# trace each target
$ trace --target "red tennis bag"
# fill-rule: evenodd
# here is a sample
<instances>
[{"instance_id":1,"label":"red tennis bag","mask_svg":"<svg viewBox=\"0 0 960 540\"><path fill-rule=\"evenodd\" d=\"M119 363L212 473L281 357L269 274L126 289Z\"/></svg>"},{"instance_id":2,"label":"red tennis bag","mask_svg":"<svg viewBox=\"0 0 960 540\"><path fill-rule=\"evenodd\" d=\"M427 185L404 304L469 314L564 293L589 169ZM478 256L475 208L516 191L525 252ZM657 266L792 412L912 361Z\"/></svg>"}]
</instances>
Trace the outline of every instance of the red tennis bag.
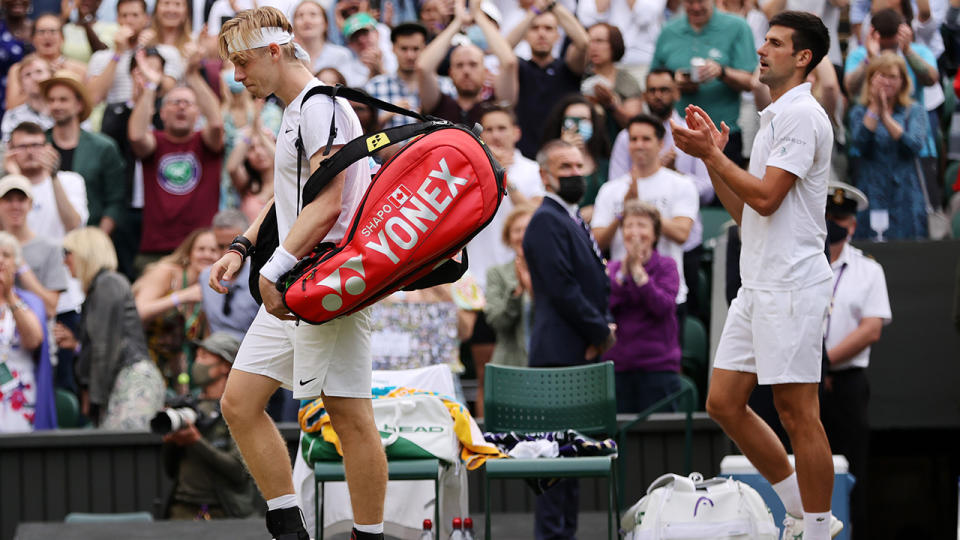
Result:
<instances>
[{"instance_id":1,"label":"red tennis bag","mask_svg":"<svg viewBox=\"0 0 960 540\"><path fill-rule=\"evenodd\" d=\"M279 281L278 285L288 310L305 322L319 324L360 310L401 288L416 289L456 280L466 269L466 260L460 260L461 251L469 240L493 219L504 194L504 171L472 131L442 120L430 119L424 122L389 129L348 143L314 173L304 190L304 201L312 200L318 190L310 188L316 177L331 177L354 161L356 153L368 154L385 146L406 139L410 133L421 132L380 168L365 193L345 237L336 245L322 244Z\"/></svg>"}]
</instances>

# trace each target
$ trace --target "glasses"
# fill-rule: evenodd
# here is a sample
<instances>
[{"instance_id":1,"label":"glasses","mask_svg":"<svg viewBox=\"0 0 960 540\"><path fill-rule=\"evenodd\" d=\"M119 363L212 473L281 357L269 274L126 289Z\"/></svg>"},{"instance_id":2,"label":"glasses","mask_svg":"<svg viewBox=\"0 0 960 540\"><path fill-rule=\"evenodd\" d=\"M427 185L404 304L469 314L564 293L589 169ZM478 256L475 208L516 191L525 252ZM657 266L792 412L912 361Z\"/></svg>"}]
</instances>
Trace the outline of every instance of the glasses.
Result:
<instances>
[{"instance_id":1,"label":"glasses","mask_svg":"<svg viewBox=\"0 0 960 540\"><path fill-rule=\"evenodd\" d=\"M192 101L184 99L172 99L170 100L165 100L163 105L169 105L175 107L191 107L196 104Z\"/></svg>"},{"instance_id":2,"label":"glasses","mask_svg":"<svg viewBox=\"0 0 960 540\"><path fill-rule=\"evenodd\" d=\"M36 142L38 143L30 143L14 145L11 144L9 147L16 150L23 149L39 149L45 146L47 143Z\"/></svg>"}]
</instances>

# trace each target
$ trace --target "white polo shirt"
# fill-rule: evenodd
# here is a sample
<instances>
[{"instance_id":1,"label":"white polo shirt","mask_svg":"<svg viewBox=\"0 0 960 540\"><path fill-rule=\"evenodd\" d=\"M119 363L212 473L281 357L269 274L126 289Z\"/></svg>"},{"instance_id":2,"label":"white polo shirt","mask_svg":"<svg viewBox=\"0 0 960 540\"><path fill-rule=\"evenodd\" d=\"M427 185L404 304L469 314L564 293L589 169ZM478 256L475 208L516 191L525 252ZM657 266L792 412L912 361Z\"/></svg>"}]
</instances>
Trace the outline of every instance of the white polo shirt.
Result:
<instances>
[{"instance_id":1,"label":"white polo shirt","mask_svg":"<svg viewBox=\"0 0 960 540\"><path fill-rule=\"evenodd\" d=\"M881 318L884 325L891 323L892 316L883 268L879 263L863 254L860 250L846 243L837 260L831 264L834 276L834 293L826 333L826 347L828 351L836 346L859 326L863 318ZM831 365L831 371L837 371L856 367L865 368L869 365L870 346L868 346L847 362Z\"/></svg>"},{"instance_id":2,"label":"white polo shirt","mask_svg":"<svg viewBox=\"0 0 960 540\"><path fill-rule=\"evenodd\" d=\"M689 177L661 166L653 175L637 180L639 200L652 204L660 211L662 221L678 217L686 217L696 221L699 211L699 195L693 180ZM623 210L623 203L632 178L628 175L607 182L600 188L594 206L591 228L607 227L614 223ZM685 283L683 268L683 245L669 239L661 232L657 248L658 253L671 258L676 262L680 280L680 287L676 301L678 305L686 301L688 290ZM612 260L623 260L627 256L623 240L622 229L618 226L610 245L610 254Z\"/></svg>"},{"instance_id":3,"label":"white polo shirt","mask_svg":"<svg viewBox=\"0 0 960 540\"><path fill-rule=\"evenodd\" d=\"M771 216L763 217L748 205L744 205L741 230L742 240L740 266L743 288L782 291L801 289L827 280L831 277L830 266L825 255L826 226L825 213L833 138L833 131L827 115L811 94L809 82L790 89L760 114L760 127L752 148L749 172L762 180L767 167L776 167L794 174L798 177L778 208Z\"/></svg>"}]
</instances>

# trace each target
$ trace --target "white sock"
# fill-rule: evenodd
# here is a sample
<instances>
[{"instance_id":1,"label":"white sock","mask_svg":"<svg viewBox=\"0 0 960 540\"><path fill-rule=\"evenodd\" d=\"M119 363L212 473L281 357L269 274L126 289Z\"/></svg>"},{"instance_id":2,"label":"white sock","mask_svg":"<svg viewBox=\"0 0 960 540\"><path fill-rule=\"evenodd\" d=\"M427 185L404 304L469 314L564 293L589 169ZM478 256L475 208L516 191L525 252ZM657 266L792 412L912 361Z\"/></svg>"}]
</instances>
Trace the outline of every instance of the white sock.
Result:
<instances>
[{"instance_id":1,"label":"white sock","mask_svg":"<svg viewBox=\"0 0 960 540\"><path fill-rule=\"evenodd\" d=\"M790 476L772 486L784 505L786 511L793 516L798 518L804 515L803 507L796 472L794 471Z\"/></svg>"},{"instance_id":2,"label":"white sock","mask_svg":"<svg viewBox=\"0 0 960 540\"><path fill-rule=\"evenodd\" d=\"M367 524L363 525L354 523L353 527L359 532L367 533L372 534L382 534L384 531L384 526L383 522L375 524Z\"/></svg>"},{"instance_id":3,"label":"white sock","mask_svg":"<svg viewBox=\"0 0 960 540\"><path fill-rule=\"evenodd\" d=\"M268 510L273 510L285 508L295 507L299 506L298 500L296 494L287 494L282 496L267 500Z\"/></svg>"},{"instance_id":4,"label":"white sock","mask_svg":"<svg viewBox=\"0 0 960 540\"><path fill-rule=\"evenodd\" d=\"M821 513L804 513L803 522L804 520L804 540L830 540L830 534L831 512Z\"/></svg>"}]
</instances>

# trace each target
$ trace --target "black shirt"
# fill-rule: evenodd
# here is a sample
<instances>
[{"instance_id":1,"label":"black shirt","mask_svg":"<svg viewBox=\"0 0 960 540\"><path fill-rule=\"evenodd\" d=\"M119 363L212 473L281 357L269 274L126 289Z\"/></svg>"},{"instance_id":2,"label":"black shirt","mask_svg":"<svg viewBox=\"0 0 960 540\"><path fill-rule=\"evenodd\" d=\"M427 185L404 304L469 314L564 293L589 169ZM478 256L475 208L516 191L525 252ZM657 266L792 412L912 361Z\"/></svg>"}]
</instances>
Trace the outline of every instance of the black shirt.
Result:
<instances>
[{"instance_id":1,"label":"black shirt","mask_svg":"<svg viewBox=\"0 0 960 540\"><path fill-rule=\"evenodd\" d=\"M518 69L519 89L516 111L522 135L517 146L524 156L534 160L541 143L544 122L554 106L563 97L572 93L579 93L581 76L570 69L563 58L558 58L543 68L531 60L519 59Z\"/></svg>"}]
</instances>

